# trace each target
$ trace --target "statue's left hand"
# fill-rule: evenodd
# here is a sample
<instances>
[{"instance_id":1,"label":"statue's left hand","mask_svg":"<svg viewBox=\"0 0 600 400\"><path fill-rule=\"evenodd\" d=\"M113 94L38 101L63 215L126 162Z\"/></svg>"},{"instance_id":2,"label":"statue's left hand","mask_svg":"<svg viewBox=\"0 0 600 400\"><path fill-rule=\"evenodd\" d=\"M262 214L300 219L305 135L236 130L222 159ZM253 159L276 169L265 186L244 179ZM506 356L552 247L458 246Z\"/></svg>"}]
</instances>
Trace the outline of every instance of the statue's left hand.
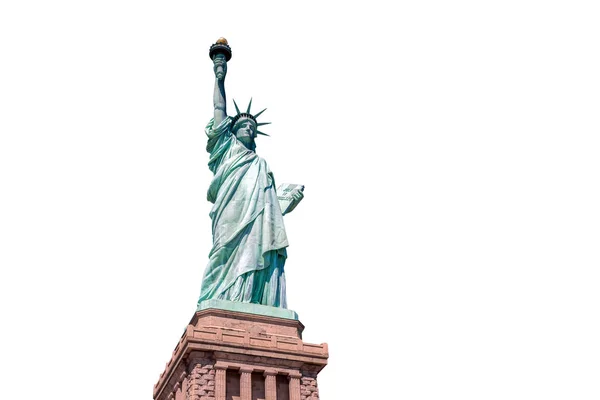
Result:
<instances>
[{"instance_id":1,"label":"statue's left hand","mask_svg":"<svg viewBox=\"0 0 600 400\"><path fill-rule=\"evenodd\" d=\"M304 197L303 188L301 189L295 189L291 192L291 196L293 200L289 210L288 210L286 214L287 214L294 210L295 208Z\"/></svg>"},{"instance_id":2,"label":"statue's left hand","mask_svg":"<svg viewBox=\"0 0 600 400\"><path fill-rule=\"evenodd\" d=\"M304 195L302 190L300 189L296 189L292 191L292 195L291 195L295 203L298 203L303 199Z\"/></svg>"}]
</instances>

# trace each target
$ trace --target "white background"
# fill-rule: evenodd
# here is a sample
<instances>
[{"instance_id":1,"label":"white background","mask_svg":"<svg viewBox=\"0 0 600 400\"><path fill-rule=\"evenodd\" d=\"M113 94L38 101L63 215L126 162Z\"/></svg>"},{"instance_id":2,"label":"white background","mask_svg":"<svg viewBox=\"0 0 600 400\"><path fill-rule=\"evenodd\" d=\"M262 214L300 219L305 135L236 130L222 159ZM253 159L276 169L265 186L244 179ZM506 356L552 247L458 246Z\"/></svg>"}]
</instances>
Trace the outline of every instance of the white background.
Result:
<instances>
[{"instance_id":1,"label":"white background","mask_svg":"<svg viewBox=\"0 0 600 400\"><path fill-rule=\"evenodd\" d=\"M393 2L23 1L12 0L0 5L0 277L2 398L101 399L151 399L152 388L195 309L211 239L206 192L210 179L203 127L212 115L213 71L207 48L223 35L234 49L226 84L230 113L234 97L242 107L252 95L256 111L268 107L260 120L274 122L263 130L273 136L259 139L257 152L268 161L278 181L306 184L306 199L286 220L290 244L287 269L289 306L300 314L307 342L330 344L330 361L319 377L321 399L598 399L600 366L600 189L599 185L600 27L596 1L429 1Z\"/></svg>"}]
</instances>

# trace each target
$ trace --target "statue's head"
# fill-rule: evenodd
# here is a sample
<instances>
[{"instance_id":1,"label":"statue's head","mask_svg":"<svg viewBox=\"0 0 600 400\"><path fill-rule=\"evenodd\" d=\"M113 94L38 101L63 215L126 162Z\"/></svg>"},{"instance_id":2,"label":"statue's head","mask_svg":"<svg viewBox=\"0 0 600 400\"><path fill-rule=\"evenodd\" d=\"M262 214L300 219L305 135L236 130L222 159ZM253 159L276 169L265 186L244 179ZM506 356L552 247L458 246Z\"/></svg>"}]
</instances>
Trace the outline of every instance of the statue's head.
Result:
<instances>
[{"instance_id":1,"label":"statue's head","mask_svg":"<svg viewBox=\"0 0 600 400\"><path fill-rule=\"evenodd\" d=\"M237 113L232 120L231 131L235 136L244 146L253 151L255 150L255 139L258 134L269 136L262 132L258 131L258 126L270 124L270 122L262 123L257 122L256 118L266 110L265 108L254 116L250 112L252 101L251 99L247 109L248 111L241 113L234 99L234 103Z\"/></svg>"},{"instance_id":2,"label":"statue's head","mask_svg":"<svg viewBox=\"0 0 600 400\"><path fill-rule=\"evenodd\" d=\"M254 119L245 117L241 117L234 123L232 128L232 132L239 141L247 148L254 151L256 146L255 144L256 132L257 131L256 126L257 125Z\"/></svg>"}]
</instances>

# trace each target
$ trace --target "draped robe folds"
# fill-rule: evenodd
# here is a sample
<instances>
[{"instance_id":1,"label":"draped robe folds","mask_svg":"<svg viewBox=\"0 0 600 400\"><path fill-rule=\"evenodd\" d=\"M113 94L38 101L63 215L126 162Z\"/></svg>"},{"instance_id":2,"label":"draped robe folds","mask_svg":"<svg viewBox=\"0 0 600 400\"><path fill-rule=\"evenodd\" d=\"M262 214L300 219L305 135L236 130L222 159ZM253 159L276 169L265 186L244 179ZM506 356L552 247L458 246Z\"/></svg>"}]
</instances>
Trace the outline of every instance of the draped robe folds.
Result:
<instances>
[{"instance_id":1,"label":"draped robe folds","mask_svg":"<svg viewBox=\"0 0 600 400\"><path fill-rule=\"evenodd\" d=\"M205 130L208 137L207 150L210 154L209 167L214 175L207 194L208 200L214 204L210 213L212 221L213 245L209 255L209 262L205 270L199 302L210 299L218 299L254 303L286 308L284 265L288 243L282 216L277 197L273 175L265 161L238 141L231 131L231 117L227 118L214 128L214 118L209 122Z\"/></svg>"}]
</instances>

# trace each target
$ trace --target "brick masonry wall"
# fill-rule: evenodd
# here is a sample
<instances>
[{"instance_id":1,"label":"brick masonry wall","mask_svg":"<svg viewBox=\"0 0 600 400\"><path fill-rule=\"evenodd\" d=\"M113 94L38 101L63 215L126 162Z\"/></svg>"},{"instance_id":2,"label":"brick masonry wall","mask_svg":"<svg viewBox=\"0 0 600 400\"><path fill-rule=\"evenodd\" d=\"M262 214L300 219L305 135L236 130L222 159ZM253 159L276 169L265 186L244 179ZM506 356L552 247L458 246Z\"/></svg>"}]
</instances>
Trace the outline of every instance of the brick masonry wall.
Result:
<instances>
[{"instance_id":1,"label":"brick masonry wall","mask_svg":"<svg viewBox=\"0 0 600 400\"><path fill-rule=\"evenodd\" d=\"M213 362L209 360L203 360L195 359L190 362L188 370L190 371L189 376L189 383L187 386L186 400L215 400L215 371L213 367Z\"/></svg>"},{"instance_id":2,"label":"brick masonry wall","mask_svg":"<svg viewBox=\"0 0 600 400\"><path fill-rule=\"evenodd\" d=\"M300 395L301 393L300 400L306 400L319 399L319 396L317 384L316 374L305 372L304 371L300 380Z\"/></svg>"}]
</instances>

